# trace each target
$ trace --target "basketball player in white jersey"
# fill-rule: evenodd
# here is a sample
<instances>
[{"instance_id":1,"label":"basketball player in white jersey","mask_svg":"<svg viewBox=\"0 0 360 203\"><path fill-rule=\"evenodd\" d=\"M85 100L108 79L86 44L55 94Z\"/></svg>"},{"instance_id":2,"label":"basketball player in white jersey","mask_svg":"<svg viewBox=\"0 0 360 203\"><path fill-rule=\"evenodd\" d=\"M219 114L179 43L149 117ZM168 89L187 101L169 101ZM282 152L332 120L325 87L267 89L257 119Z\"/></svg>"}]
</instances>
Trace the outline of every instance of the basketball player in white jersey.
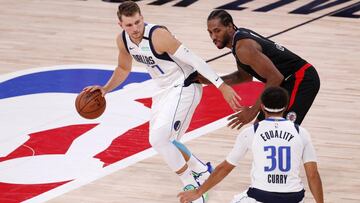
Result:
<instances>
[{"instance_id":1,"label":"basketball player in white jersey","mask_svg":"<svg viewBox=\"0 0 360 203\"><path fill-rule=\"evenodd\" d=\"M321 179L317 169L316 156L309 134L305 129L282 117L288 103L288 94L282 87L269 87L263 93L261 97L261 108L265 115L266 119L243 130L238 136L235 144L225 161L218 165L207 180L196 190L179 193L180 202L185 203L197 198L221 181L225 177L231 172L245 154L248 149L252 149L253 159L251 174L252 182L248 190L234 197L232 203L254 203L258 202L271 203L298 203L303 201L305 191L301 180L299 174L301 163L303 161L309 186L314 198L317 203L324 203Z\"/></svg>"},{"instance_id":2,"label":"basketball player in white jersey","mask_svg":"<svg viewBox=\"0 0 360 203\"><path fill-rule=\"evenodd\" d=\"M214 84L222 93L225 99L235 112L241 109L239 102L240 98L231 87L224 83L222 79L200 58L187 48L172 35L165 27L152 24L144 23L143 17L137 4L131 1L126 1L119 5L118 12L119 24L124 31L117 38L117 43L119 51L118 61L118 65L110 79L105 86L101 87L96 85L85 88L86 91L93 91L97 89L101 90L103 95L112 90L122 83L127 77L131 70L133 58L137 61L146 65L149 72L153 80L157 83L161 90L152 98L152 113L150 121L150 130L149 141L153 148L160 154L171 169L179 175L184 185L184 190L188 190L196 188L209 176L212 169L209 163L205 164L196 158L179 140L188 127L195 109L200 101L202 93L202 85L193 82L198 72ZM195 202L204 202L206 198L205 195L198 198Z\"/></svg>"}]
</instances>

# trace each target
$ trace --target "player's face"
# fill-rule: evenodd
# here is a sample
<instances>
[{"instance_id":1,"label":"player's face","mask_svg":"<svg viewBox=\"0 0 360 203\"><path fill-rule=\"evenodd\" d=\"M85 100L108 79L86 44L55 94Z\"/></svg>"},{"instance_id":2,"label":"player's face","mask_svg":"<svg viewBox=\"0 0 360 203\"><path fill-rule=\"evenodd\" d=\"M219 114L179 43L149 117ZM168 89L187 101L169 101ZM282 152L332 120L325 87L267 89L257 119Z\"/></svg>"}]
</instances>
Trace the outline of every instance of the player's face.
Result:
<instances>
[{"instance_id":1,"label":"player's face","mask_svg":"<svg viewBox=\"0 0 360 203\"><path fill-rule=\"evenodd\" d=\"M226 26L221 23L220 19L216 18L211 20L210 20L207 22L208 32L213 42L218 49L222 49L227 46L230 48L229 46L231 46L231 42L232 36L230 36L229 31L229 30L234 29L230 26Z\"/></svg>"},{"instance_id":2,"label":"player's face","mask_svg":"<svg viewBox=\"0 0 360 203\"><path fill-rule=\"evenodd\" d=\"M122 15L119 24L125 31L130 37L131 39L136 40L141 40L143 36L144 30L144 23L143 16L139 13L137 13L132 16L126 16Z\"/></svg>"}]
</instances>

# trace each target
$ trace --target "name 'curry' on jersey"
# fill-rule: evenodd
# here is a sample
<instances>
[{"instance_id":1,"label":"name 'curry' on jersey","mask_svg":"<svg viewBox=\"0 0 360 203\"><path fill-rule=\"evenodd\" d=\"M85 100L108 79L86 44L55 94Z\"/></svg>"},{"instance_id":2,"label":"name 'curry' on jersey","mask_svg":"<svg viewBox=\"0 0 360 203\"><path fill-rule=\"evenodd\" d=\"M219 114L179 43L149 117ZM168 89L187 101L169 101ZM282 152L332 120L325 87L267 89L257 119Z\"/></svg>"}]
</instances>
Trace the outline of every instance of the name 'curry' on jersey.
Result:
<instances>
[{"instance_id":1,"label":"name 'curry' on jersey","mask_svg":"<svg viewBox=\"0 0 360 203\"><path fill-rule=\"evenodd\" d=\"M171 55L167 53L159 54L155 51L154 46L152 42L152 35L155 29L162 28L162 26L151 24L145 24L144 35L142 41L138 45L132 42L128 34L123 31L122 35L125 46L128 52L132 55L133 59L140 63L145 64L150 75L160 87L164 88L180 84L182 84L189 75L195 71L193 67L183 63L175 58Z\"/></svg>"}]
</instances>

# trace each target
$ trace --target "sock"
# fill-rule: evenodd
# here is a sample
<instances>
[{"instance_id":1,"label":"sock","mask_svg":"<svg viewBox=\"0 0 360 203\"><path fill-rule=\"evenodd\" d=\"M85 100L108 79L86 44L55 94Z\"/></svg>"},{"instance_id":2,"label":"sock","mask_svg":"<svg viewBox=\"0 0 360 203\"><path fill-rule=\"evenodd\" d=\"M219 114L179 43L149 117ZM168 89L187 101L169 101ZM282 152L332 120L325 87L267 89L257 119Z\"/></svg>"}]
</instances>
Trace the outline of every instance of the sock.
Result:
<instances>
[{"instance_id":1,"label":"sock","mask_svg":"<svg viewBox=\"0 0 360 203\"><path fill-rule=\"evenodd\" d=\"M199 173L207 171L207 165L203 163L193 155L190 151L185 145L178 141L174 140L172 143L180 150L187 154L190 158L187 162L187 163L191 170L192 170L197 173Z\"/></svg>"},{"instance_id":2,"label":"sock","mask_svg":"<svg viewBox=\"0 0 360 203\"><path fill-rule=\"evenodd\" d=\"M188 168L181 174L179 174L179 176L181 180L182 181L184 186L188 185L189 184L194 184L192 185L196 186L198 185L194 183L196 183L192 175L192 169L191 171L190 167L186 167Z\"/></svg>"},{"instance_id":3,"label":"sock","mask_svg":"<svg viewBox=\"0 0 360 203\"><path fill-rule=\"evenodd\" d=\"M186 154L190 157L191 156L191 152L190 151L185 145L180 142L176 140L172 141L172 143L180 150Z\"/></svg>"},{"instance_id":4,"label":"sock","mask_svg":"<svg viewBox=\"0 0 360 203\"><path fill-rule=\"evenodd\" d=\"M202 162L198 159L192 154L188 162L187 163L190 169L191 168L194 172L199 173L206 172L208 168L207 165Z\"/></svg>"}]
</instances>

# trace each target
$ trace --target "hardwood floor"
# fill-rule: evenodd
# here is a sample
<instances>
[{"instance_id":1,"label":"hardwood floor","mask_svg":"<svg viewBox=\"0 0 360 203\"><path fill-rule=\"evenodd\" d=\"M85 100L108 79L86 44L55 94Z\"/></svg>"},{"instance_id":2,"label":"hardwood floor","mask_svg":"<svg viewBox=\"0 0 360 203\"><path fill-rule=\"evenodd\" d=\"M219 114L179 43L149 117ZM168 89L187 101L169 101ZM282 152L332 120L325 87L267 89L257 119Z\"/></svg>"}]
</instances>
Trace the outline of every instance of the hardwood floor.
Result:
<instances>
[{"instance_id":1,"label":"hardwood floor","mask_svg":"<svg viewBox=\"0 0 360 203\"><path fill-rule=\"evenodd\" d=\"M318 156L319 168L323 183L326 202L339 203L351 203L360 202L358 190L360 186L360 132L358 126L360 122L360 23L359 18L327 16L272 38L307 60L315 66L321 78L321 89L312 107L302 125L309 130ZM69 0L56 1L48 0L0 0L0 74L5 75L17 71L40 67L69 64L104 64L115 65L117 60L116 36L121 30L117 24L116 11L118 4L92 0L85 1ZM129 203L133 202L160 203L178 202L176 196L182 186L177 176L171 172L159 155L155 155L53 199L48 202L54 203L67 202L120 202ZM230 50L217 50L211 41L206 30L206 18L210 11L215 8L234 1L199 0L187 7L173 6L176 1L157 6L148 4L155 1L138 1L146 21L167 26L184 44L206 60ZM241 6L247 8L240 11L230 11L239 27L247 27L267 36L356 2L351 1L308 14L292 14L288 12L305 5L312 1L300 0L267 12L258 12L252 11L276 1L252 1ZM189 148L202 159L210 161L214 164L220 163L232 147L237 131L224 127L188 142ZM230 201L234 195L246 189L250 182L251 157L249 153L239 167L210 192L210 203ZM233 56L229 55L209 63L217 72L225 74L235 70L235 62ZM311 194L302 170L306 191L306 202L313 202ZM352 15L360 15L358 10ZM134 66L142 66L136 62Z\"/></svg>"}]
</instances>

